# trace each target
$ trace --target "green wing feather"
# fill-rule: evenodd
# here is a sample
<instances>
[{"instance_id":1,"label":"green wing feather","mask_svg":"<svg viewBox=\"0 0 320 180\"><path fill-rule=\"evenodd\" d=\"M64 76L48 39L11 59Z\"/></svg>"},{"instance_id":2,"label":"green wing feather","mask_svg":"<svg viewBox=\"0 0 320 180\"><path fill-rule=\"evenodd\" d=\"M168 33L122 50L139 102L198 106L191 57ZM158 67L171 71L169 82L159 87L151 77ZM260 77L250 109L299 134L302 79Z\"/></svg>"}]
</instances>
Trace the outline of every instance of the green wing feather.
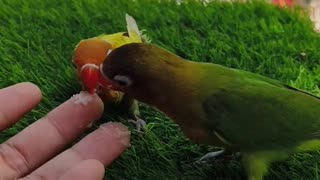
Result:
<instances>
[{"instance_id":1,"label":"green wing feather","mask_svg":"<svg viewBox=\"0 0 320 180\"><path fill-rule=\"evenodd\" d=\"M204 83L203 88L207 89L207 96L202 104L207 117L207 127L217 132L227 140L240 148L240 150L249 152L261 150L290 148L295 147L306 141L318 138L316 134L320 129L320 99L317 97L284 84L278 81L270 79L266 77L243 71L227 68L221 66L215 65L210 66L206 65L205 71L212 72L203 78L213 80L209 83Z\"/></svg>"}]
</instances>

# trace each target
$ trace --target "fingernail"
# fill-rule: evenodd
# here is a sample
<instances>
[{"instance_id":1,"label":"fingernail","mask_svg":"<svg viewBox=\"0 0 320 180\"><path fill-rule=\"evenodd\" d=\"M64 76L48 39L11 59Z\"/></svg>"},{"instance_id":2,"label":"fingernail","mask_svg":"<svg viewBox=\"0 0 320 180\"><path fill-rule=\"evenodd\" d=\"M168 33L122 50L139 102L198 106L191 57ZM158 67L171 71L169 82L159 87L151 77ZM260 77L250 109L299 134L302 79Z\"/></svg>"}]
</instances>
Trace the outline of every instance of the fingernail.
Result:
<instances>
[{"instance_id":1,"label":"fingernail","mask_svg":"<svg viewBox=\"0 0 320 180\"><path fill-rule=\"evenodd\" d=\"M130 137L131 133L126 126L125 127L122 123L116 122L110 122L103 124L99 127L105 131L109 131L110 133L110 135L115 136L115 137L120 139L121 144L122 144L127 147L129 146Z\"/></svg>"}]
</instances>

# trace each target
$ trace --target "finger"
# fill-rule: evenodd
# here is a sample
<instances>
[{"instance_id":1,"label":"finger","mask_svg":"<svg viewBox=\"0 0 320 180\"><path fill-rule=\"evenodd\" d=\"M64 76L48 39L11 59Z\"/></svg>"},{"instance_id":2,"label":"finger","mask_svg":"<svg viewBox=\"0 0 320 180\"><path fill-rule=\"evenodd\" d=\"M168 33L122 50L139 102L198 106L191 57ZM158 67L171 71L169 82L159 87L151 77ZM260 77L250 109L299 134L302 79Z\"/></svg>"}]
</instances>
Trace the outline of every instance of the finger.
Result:
<instances>
[{"instance_id":1,"label":"finger","mask_svg":"<svg viewBox=\"0 0 320 180\"><path fill-rule=\"evenodd\" d=\"M104 167L102 163L96 160L85 160L81 162L76 166L70 170L65 173L59 180L73 180L71 179L78 180L99 180L103 179L104 175L104 171L105 171Z\"/></svg>"},{"instance_id":2,"label":"finger","mask_svg":"<svg viewBox=\"0 0 320 180\"><path fill-rule=\"evenodd\" d=\"M126 127L120 123L107 123L92 133L85 137L85 138L75 145L61 154L54 158L32 173L29 177L41 177L44 179L51 180L57 179L68 170L84 160L91 159L95 159L101 162L106 166L110 164L114 160L128 147L130 139L130 133Z\"/></svg>"},{"instance_id":3,"label":"finger","mask_svg":"<svg viewBox=\"0 0 320 180\"><path fill-rule=\"evenodd\" d=\"M35 85L31 83L27 82L22 82L24 83L19 83L0 90L0 132L13 124L29 111L40 102L41 98L41 92L39 88Z\"/></svg>"},{"instance_id":4,"label":"finger","mask_svg":"<svg viewBox=\"0 0 320 180\"><path fill-rule=\"evenodd\" d=\"M62 150L66 144L68 144L86 129L88 125L101 116L103 109L103 105L100 99L96 96L86 95L87 98L91 97L92 99L86 106L79 104L75 104L73 98L67 101L52 111L47 115L22 131L17 135L13 137L6 142L0 145L0 180L4 177L17 178L29 173L33 170L41 165Z\"/></svg>"}]
</instances>

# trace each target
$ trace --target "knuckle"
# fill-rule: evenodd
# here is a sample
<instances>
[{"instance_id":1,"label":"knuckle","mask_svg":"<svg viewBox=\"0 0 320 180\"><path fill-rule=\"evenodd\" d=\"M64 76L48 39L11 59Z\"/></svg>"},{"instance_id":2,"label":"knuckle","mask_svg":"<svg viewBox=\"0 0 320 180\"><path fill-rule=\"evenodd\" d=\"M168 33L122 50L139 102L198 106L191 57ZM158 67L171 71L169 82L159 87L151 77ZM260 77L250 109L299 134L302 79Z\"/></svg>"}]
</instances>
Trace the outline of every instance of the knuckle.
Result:
<instances>
[{"instance_id":1,"label":"knuckle","mask_svg":"<svg viewBox=\"0 0 320 180\"><path fill-rule=\"evenodd\" d=\"M66 134L63 127L61 126L64 126L60 124L52 118L51 119L50 115L47 115L43 118L46 119L48 121L55 130L60 139L66 139Z\"/></svg>"},{"instance_id":2,"label":"knuckle","mask_svg":"<svg viewBox=\"0 0 320 180\"><path fill-rule=\"evenodd\" d=\"M30 166L26 158L22 149L17 145L8 141L0 145L0 156L9 167L16 172L17 176L19 177L23 175L30 170Z\"/></svg>"}]
</instances>

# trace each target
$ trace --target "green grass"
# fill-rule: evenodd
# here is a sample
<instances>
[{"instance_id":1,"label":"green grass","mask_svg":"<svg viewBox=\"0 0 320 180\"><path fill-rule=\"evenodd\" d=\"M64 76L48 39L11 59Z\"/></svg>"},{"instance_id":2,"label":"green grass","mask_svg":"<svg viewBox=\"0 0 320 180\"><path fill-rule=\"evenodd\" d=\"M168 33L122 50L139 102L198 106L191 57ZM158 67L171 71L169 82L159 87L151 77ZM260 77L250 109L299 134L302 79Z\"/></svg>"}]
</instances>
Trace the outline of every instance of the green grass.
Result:
<instances>
[{"instance_id":1,"label":"green grass","mask_svg":"<svg viewBox=\"0 0 320 180\"><path fill-rule=\"evenodd\" d=\"M30 81L38 85L43 93L43 99L40 105L15 126L0 134L1 143L12 136L42 116L80 90L80 86L76 79L71 62L71 58L73 49L80 39L91 37L104 33L112 33L126 30L124 16L126 12L135 17L140 29L146 29L153 42L170 50L185 58L200 61L212 62L253 72L277 79L320 96L319 86L320 82L320 36L312 31L312 23L305 17L300 17L296 11L282 10L263 3L244 4L238 3L234 4L213 2L205 6L201 3L191 2L177 6L174 1L164 0L160 2L148 0L136 0L132 2L128 0L107 1L103 0L53 0L49 1L37 0L30 1L16 0L0 0L0 88L23 81ZM147 106L141 105L142 114L149 124L145 133L141 136L134 132L132 138L132 146L107 170L106 179L242 179L246 176L239 157L235 156L228 162L220 162L204 165L194 165L193 162L214 147L193 145L182 135L177 126L160 113ZM287 160L273 164L266 179L319 179L319 167L320 156L318 152L296 154ZM113 121L118 121L121 114L111 111L105 113L100 122ZM130 124L131 129L135 128Z\"/></svg>"}]
</instances>

